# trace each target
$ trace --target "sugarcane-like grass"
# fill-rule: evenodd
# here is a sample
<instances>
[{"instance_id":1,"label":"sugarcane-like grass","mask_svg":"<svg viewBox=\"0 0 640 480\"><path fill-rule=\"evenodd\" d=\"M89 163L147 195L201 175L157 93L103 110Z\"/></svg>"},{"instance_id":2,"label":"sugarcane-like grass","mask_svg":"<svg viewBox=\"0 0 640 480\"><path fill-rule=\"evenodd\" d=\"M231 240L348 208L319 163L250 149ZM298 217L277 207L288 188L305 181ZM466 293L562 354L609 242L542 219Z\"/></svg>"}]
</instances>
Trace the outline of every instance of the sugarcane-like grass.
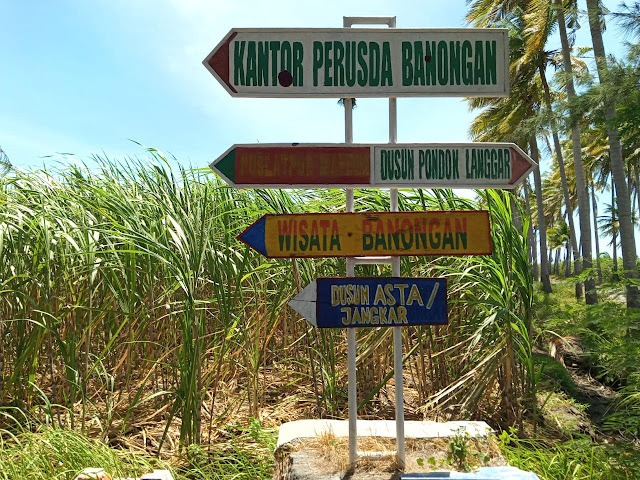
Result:
<instances>
[{"instance_id":1,"label":"sugarcane-like grass","mask_svg":"<svg viewBox=\"0 0 640 480\"><path fill-rule=\"evenodd\" d=\"M190 445L181 456L175 456L166 461L136 450L133 445L111 445L96 439L92 439L76 431L27 422L30 429L22 428L12 421L13 431L3 430L0 439L0 480L28 479L33 480L72 480L86 468L101 468L113 477L126 478L137 478L156 469L170 470L176 480L220 479L233 477L239 480L269 480L274 467L273 452L276 437L274 429L263 428L261 423L252 418L249 428L236 431L224 442L218 442L211 450L195 444Z\"/></svg>"},{"instance_id":2,"label":"sugarcane-like grass","mask_svg":"<svg viewBox=\"0 0 640 480\"><path fill-rule=\"evenodd\" d=\"M71 428L109 442L125 436L153 454L216 442L223 427L236 419L261 418L269 425L300 418L345 418L347 405L346 332L336 329L316 330L286 307L288 300L317 276L344 276L344 259L265 259L238 242L235 236L265 213L344 211L344 193L337 190L235 190L220 182L210 170L177 168L159 152L149 148L146 159L117 162L97 156L90 167L71 162L53 171L13 171L0 182L0 408L16 408L58 428ZM495 253L489 257L404 257L400 267L404 276L446 276L449 281L449 325L410 327L403 330L406 377L407 419L479 417L499 425L521 426L535 415L535 377L531 355L530 309L533 284L526 255L526 237L514 225L509 193L479 194L478 201L460 198L447 190L411 190L401 192L399 204L402 210L489 209ZM357 331L359 413L376 419L391 416L392 371L390 330L372 328ZM356 210L389 210L388 195L378 190L357 190ZM357 275L391 275L387 267L359 266Z\"/></svg>"}]
</instances>

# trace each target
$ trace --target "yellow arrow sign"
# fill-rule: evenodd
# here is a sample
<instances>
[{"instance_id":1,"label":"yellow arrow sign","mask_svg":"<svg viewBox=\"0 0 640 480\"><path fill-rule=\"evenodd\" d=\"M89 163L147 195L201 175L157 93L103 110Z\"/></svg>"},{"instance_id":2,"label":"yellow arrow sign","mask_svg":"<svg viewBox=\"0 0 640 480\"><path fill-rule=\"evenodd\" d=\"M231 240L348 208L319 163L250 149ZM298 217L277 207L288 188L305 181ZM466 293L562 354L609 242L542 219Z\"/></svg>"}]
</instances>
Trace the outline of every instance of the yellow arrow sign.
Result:
<instances>
[{"instance_id":1,"label":"yellow arrow sign","mask_svg":"<svg viewBox=\"0 0 640 480\"><path fill-rule=\"evenodd\" d=\"M492 253L488 211L439 211L435 212L385 212L310 214L264 215L237 238L269 258L367 256L389 255L393 256L426 255L483 255Z\"/></svg>"}]
</instances>

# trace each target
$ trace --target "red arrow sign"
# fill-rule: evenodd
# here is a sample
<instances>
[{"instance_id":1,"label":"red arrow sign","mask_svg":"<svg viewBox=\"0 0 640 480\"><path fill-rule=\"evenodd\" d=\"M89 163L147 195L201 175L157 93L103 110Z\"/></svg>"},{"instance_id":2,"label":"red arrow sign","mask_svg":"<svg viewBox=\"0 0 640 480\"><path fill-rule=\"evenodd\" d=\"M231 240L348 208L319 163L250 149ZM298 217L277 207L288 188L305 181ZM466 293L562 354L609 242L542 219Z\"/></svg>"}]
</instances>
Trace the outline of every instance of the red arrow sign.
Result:
<instances>
[{"instance_id":1,"label":"red arrow sign","mask_svg":"<svg viewBox=\"0 0 640 480\"><path fill-rule=\"evenodd\" d=\"M536 165L515 143L465 143L461 144L397 144L375 145L313 144L276 144L234 145L210 165L231 186L243 188L330 188L356 186L382 188L515 188Z\"/></svg>"},{"instance_id":2,"label":"red arrow sign","mask_svg":"<svg viewBox=\"0 0 640 480\"><path fill-rule=\"evenodd\" d=\"M368 186L370 182L370 148L366 146L328 145L306 145L288 144L260 145L234 145L215 161L211 164L211 168L233 186L240 187L266 188L303 186L316 187L330 187L356 185Z\"/></svg>"}]
</instances>

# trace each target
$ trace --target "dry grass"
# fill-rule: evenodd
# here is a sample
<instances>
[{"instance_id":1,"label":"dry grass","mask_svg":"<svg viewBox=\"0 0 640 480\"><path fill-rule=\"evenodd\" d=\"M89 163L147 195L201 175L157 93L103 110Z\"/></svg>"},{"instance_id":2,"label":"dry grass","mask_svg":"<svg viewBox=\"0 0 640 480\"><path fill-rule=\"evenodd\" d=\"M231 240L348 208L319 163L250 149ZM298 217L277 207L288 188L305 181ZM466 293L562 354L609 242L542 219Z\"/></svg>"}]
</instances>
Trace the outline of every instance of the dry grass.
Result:
<instances>
[{"instance_id":1,"label":"dry grass","mask_svg":"<svg viewBox=\"0 0 640 480\"><path fill-rule=\"evenodd\" d=\"M349 467L348 437L339 437L330 431L322 433L314 438L296 439L292 443L280 446L276 454L278 465L275 478L286 473L290 463L289 456L295 457L302 455L310 470L325 474L347 472ZM453 470L457 469L448 460L451 438L442 438L421 439L407 438L405 446L405 470L418 473L440 470ZM356 473L366 473L399 472L395 457L396 443L394 438L380 437L358 437L359 456L356 466ZM475 438L469 438L467 451L466 464L471 470L483 466L501 466L506 464L494 436Z\"/></svg>"}]
</instances>

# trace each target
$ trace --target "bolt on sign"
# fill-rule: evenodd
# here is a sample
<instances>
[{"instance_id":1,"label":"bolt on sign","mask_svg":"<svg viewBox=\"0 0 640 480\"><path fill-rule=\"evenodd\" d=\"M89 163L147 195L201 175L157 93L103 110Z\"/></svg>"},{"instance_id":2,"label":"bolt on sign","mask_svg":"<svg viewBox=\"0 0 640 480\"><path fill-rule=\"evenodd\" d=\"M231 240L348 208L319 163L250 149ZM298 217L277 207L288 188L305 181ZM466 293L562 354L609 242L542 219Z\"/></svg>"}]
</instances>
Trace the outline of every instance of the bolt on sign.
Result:
<instances>
[{"instance_id":1,"label":"bolt on sign","mask_svg":"<svg viewBox=\"0 0 640 480\"><path fill-rule=\"evenodd\" d=\"M460 144L389 144L385 145L337 144L257 144L234 145L209 166L233 187L275 188L335 188L343 186L357 186L383 188L515 188L537 164L514 143L464 143Z\"/></svg>"},{"instance_id":2,"label":"bolt on sign","mask_svg":"<svg viewBox=\"0 0 640 480\"><path fill-rule=\"evenodd\" d=\"M380 29L358 28L326 29L243 29L231 30L205 59L203 63L232 96L263 97L335 97L452 96L480 96L489 97L508 96L509 88L508 29Z\"/></svg>"},{"instance_id":3,"label":"bolt on sign","mask_svg":"<svg viewBox=\"0 0 640 480\"><path fill-rule=\"evenodd\" d=\"M377 278L351 277L349 278L318 278L308 285L294 298L289 302L289 306L305 318L313 325L320 328L333 327L376 327L447 324L446 280L441 278L417 278L395 277Z\"/></svg>"},{"instance_id":4,"label":"bolt on sign","mask_svg":"<svg viewBox=\"0 0 640 480\"><path fill-rule=\"evenodd\" d=\"M424 255L484 255L492 253L488 211L431 211L427 212L379 212L264 215L237 237L237 238L268 258L341 257L389 255L393 256Z\"/></svg>"}]
</instances>

